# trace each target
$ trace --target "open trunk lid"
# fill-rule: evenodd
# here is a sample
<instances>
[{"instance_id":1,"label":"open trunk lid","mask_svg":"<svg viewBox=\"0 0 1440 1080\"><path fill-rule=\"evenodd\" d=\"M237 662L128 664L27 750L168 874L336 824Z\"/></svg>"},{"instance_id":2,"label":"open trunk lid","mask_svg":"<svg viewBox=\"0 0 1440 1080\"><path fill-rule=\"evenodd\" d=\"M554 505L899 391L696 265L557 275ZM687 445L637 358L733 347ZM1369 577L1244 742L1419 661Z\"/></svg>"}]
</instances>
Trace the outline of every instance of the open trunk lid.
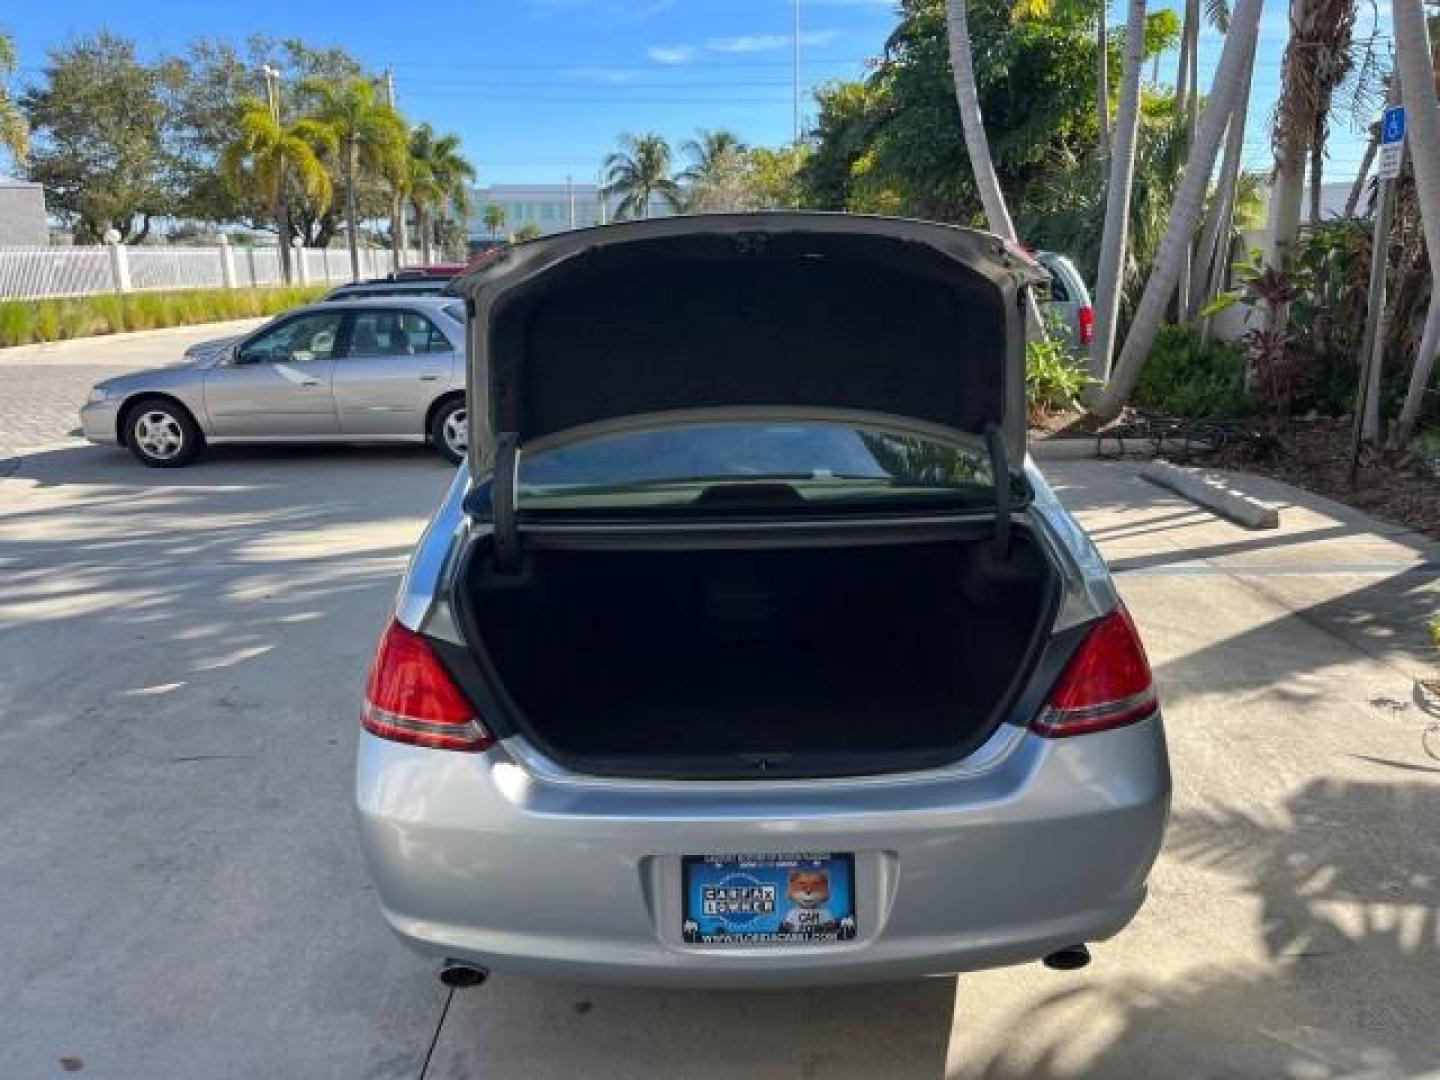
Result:
<instances>
[{"instance_id":1,"label":"open trunk lid","mask_svg":"<svg viewBox=\"0 0 1440 1080\"><path fill-rule=\"evenodd\" d=\"M623 428L707 418L846 415L905 421L942 437L993 434L1017 470L1025 449L1023 289L1045 277L1036 263L992 235L933 223L840 214L782 212L665 218L573 231L515 246L457 282L470 317L469 370L472 471L479 477L491 468L503 437L531 451Z\"/></svg>"}]
</instances>

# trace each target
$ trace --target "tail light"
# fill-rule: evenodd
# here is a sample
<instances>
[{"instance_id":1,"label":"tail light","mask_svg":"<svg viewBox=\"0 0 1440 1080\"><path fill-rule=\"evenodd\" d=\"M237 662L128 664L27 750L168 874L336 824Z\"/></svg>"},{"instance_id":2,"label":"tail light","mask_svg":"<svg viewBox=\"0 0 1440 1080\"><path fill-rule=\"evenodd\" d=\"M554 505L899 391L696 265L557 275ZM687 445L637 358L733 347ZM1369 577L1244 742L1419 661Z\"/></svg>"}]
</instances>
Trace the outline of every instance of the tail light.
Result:
<instances>
[{"instance_id":1,"label":"tail light","mask_svg":"<svg viewBox=\"0 0 1440 1080\"><path fill-rule=\"evenodd\" d=\"M1034 730L1045 737L1063 737L1112 729L1144 719L1158 708L1151 671L1132 619L1122 605L1094 625L1053 688L1047 703L1031 725Z\"/></svg>"},{"instance_id":2,"label":"tail light","mask_svg":"<svg viewBox=\"0 0 1440 1080\"><path fill-rule=\"evenodd\" d=\"M1079 340L1081 345L1088 345L1093 342L1095 335L1095 315L1093 307L1088 304L1077 309Z\"/></svg>"},{"instance_id":3,"label":"tail light","mask_svg":"<svg viewBox=\"0 0 1440 1080\"><path fill-rule=\"evenodd\" d=\"M483 727L473 706L465 698L424 638L392 619L380 641L367 680L362 718L363 729L381 738L432 748L474 752L484 750L495 742L493 736Z\"/></svg>"}]
</instances>

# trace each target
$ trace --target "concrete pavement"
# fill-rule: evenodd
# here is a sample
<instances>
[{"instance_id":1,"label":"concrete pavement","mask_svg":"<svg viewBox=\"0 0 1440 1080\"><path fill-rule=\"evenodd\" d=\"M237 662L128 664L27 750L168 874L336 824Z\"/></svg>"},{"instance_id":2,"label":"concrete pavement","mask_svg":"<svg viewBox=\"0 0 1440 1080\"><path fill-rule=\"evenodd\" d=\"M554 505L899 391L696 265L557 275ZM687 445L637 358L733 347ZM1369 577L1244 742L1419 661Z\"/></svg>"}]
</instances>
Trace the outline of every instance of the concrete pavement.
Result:
<instances>
[{"instance_id":1,"label":"concrete pavement","mask_svg":"<svg viewBox=\"0 0 1440 1080\"><path fill-rule=\"evenodd\" d=\"M1055 462L1046 471L1115 564L1163 685L1176 779L1175 821L1140 919L1075 975L1031 967L883 987L757 994L635 992L501 977L446 1004L432 971L383 932L350 828L350 775L362 675L407 551L450 473L426 450L218 450L195 468L156 474L114 450L73 446L27 456L0 486L0 910L1 1075L23 1079L60 1075L64 1056L100 1077L414 1077L438 1028L430 1077L800 1076L1414 1077L1440 1068L1440 765L1420 748L1428 718L1410 703L1411 678L1436 666L1422 623L1436 609L1440 548L1425 539L1267 481L1237 481L1282 506L1282 528L1258 535L1218 520L1138 478L1130 464Z\"/></svg>"},{"instance_id":2,"label":"concrete pavement","mask_svg":"<svg viewBox=\"0 0 1440 1080\"><path fill-rule=\"evenodd\" d=\"M79 426L78 412L91 386L102 379L127 372L178 362L187 347L197 342L244 333L263 323L265 319L251 319L121 334L0 349L0 397L5 415L0 416L0 476L8 471L6 460L20 450L68 439Z\"/></svg>"}]
</instances>

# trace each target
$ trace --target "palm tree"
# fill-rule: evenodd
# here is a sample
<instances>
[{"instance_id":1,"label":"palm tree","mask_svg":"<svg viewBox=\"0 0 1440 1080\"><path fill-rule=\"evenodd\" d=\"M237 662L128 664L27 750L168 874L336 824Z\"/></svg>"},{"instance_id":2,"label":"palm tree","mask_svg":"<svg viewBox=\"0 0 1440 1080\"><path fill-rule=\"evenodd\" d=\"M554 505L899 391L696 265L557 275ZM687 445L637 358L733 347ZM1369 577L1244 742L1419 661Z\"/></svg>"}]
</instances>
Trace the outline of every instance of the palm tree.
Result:
<instances>
[{"instance_id":1,"label":"palm tree","mask_svg":"<svg viewBox=\"0 0 1440 1080\"><path fill-rule=\"evenodd\" d=\"M303 85L319 99L315 117L332 128L341 154L342 177L346 192L347 230L353 279L360 278L358 187L362 172L385 175L398 169L398 159L404 154L405 130L403 121L395 109L378 99L374 85L364 78L349 78L338 84L310 78Z\"/></svg>"},{"instance_id":2,"label":"palm tree","mask_svg":"<svg viewBox=\"0 0 1440 1080\"><path fill-rule=\"evenodd\" d=\"M331 128L309 117L283 124L269 105L252 98L244 101L238 121L239 136L222 151L220 163L222 176L233 191L258 190L269 208L276 226L283 275L288 282L292 279L290 260L290 221L286 204L288 192L297 189L313 201L323 213L333 195L331 178L322 160L322 154L335 151L336 139Z\"/></svg>"},{"instance_id":3,"label":"palm tree","mask_svg":"<svg viewBox=\"0 0 1440 1080\"><path fill-rule=\"evenodd\" d=\"M1188 258L1192 236L1202 212L1212 172L1229 117L1245 85L1250 81L1259 21L1263 0L1238 0L1210 90L1187 161L1186 170L1172 209L1170 221L1126 340L1109 382L1089 398L1090 412L1106 421L1118 415L1140 375L1179 279L1182 261Z\"/></svg>"},{"instance_id":4,"label":"palm tree","mask_svg":"<svg viewBox=\"0 0 1440 1080\"><path fill-rule=\"evenodd\" d=\"M1102 380L1108 376L1118 321L1122 280L1127 245L1139 115L1141 71L1144 59L1146 0L1129 0L1124 61L1114 144L1106 190L1106 209L1097 279L1095 335L1091 343L1089 368L1092 377Z\"/></svg>"},{"instance_id":5,"label":"palm tree","mask_svg":"<svg viewBox=\"0 0 1440 1080\"><path fill-rule=\"evenodd\" d=\"M1437 102L1434 68L1426 18L1420 0L1393 0L1394 36L1397 68L1407 115L1407 140L1411 153L1432 279L1440 282L1440 106ZM1440 298L1432 298L1407 392L1393 437L1396 445L1405 445L1415 427L1440 344Z\"/></svg>"},{"instance_id":6,"label":"palm tree","mask_svg":"<svg viewBox=\"0 0 1440 1080\"><path fill-rule=\"evenodd\" d=\"M446 220L447 211L452 210L463 219L470 211L469 186L476 178L476 169L462 154L460 137L454 133L439 135L429 123L422 123L410 134L409 155L412 162L421 162L433 185L429 201L437 211L437 224ZM433 226L422 241L427 251L434 238Z\"/></svg>"},{"instance_id":7,"label":"palm tree","mask_svg":"<svg viewBox=\"0 0 1440 1080\"><path fill-rule=\"evenodd\" d=\"M985 133L973 63L966 0L945 0L950 60L966 150L990 231L1012 242L1016 240L1016 234L993 163Z\"/></svg>"},{"instance_id":8,"label":"palm tree","mask_svg":"<svg viewBox=\"0 0 1440 1080\"><path fill-rule=\"evenodd\" d=\"M603 196L620 195L615 218L648 218L652 200L658 196L671 210L679 210L682 204L682 190L671 174L671 147L662 136L652 133L637 135L627 133L621 137L621 149L608 155L603 166Z\"/></svg>"},{"instance_id":9,"label":"palm tree","mask_svg":"<svg viewBox=\"0 0 1440 1080\"><path fill-rule=\"evenodd\" d=\"M1250 96L1250 84L1246 83L1229 119L1217 186L1199 241L1197 271L1188 296L1181 299L1187 304L1182 314L1191 319L1217 297L1222 287L1229 262L1231 239L1241 177L1243 146ZM1201 333L1208 339L1211 323L1206 319Z\"/></svg>"},{"instance_id":10,"label":"palm tree","mask_svg":"<svg viewBox=\"0 0 1440 1080\"><path fill-rule=\"evenodd\" d=\"M5 83L18 67L18 60L13 40L9 34L0 33L0 145L8 149L17 163L23 163L28 154L29 146L29 130L25 119Z\"/></svg>"},{"instance_id":11,"label":"palm tree","mask_svg":"<svg viewBox=\"0 0 1440 1080\"><path fill-rule=\"evenodd\" d=\"M391 200L390 218L391 222L391 238L392 270L400 269L406 245L405 228L405 204L410 194L412 182L412 174L408 157L400 156L387 162L384 176L390 190Z\"/></svg>"},{"instance_id":12,"label":"palm tree","mask_svg":"<svg viewBox=\"0 0 1440 1080\"><path fill-rule=\"evenodd\" d=\"M506 222L506 213L502 205L491 203L486 206L483 212L483 225L490 233L492 239L497 239Z\"/></svg>"},{"instance_id":13,"label":"palm tree","mask_svg":"<svg viewBox=\"0 0 1440 1080\"><path fill-rule=\"evenodd\" d=\"M1097 93L1098 154L1102 161L1108 161L1111 153L1110 104L1108 61L1108 0L1104 0L1099 7L1097 23L1097 60L1096 71Z\"/></svg>"},{"instance_id":14,"label":"palm tree","mask_svg":"<svg viewBox=\"0 0 1440 1080\"><path fill-rule=\"evenodd\" d=\"M430 215L431 208L436 206L444 199L444 190L436 179L430 163L424 157L408 156L409 186L408 193L415 211L417 232L419 233L422 263L433 262L433 246L435 230Z\"/></svg>"},{"instance_id":15,"label":"palm tree","mask_svg":"<svg viewBox=\"0 0 1440 1080\"><path fill-rule=\"evenodd\" d=\"M719 211L744 209L746 198L744 179L747 148L735 133L726 129L700 130L698 139L686 140L681 150L691 158L691 163L679 176L688 188L687 208L693 211Z\"/></svg>"}]
</instances>

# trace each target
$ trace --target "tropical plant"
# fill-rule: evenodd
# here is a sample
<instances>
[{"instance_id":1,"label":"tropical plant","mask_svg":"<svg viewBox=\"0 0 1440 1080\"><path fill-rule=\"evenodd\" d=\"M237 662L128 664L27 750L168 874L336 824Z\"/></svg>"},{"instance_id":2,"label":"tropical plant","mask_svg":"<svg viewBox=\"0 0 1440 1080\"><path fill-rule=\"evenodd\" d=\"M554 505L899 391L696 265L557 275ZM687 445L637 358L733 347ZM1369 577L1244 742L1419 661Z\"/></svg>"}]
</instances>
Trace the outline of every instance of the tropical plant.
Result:
<instances>
[{"instance_id":1,"label":"tropical plant","mask_svg":"<svg viewBox=\"0 0 1440 1080\"><path fill-rule=\"evenodd\" d=\"M748 209L751 201L748 149L735 133L726 129L700 130L696 139L686 140L681 149L692 161L678 176L686 188L685 206L692 212L730 211Z\"/></svg>"},{"instance_id":2,"label":"tropical plant","mask_svg":"<svg viewBox=\"0 0 1440 1080\"><path fill-rule=\"evenodd\" d=\"M671 174L671 149L665 138L653 133L635 135L627 133L621 137L621 149L608 155L604 162L602 195L620 197L616 212L617 218L648 218L652 200L658 198L672 210L682 209L683 191Z\"/></svg>"},{"instance_id":3,"label":"tropical plant","mask_svg":"<svg viewBox=\"0 0 1440 1080\"><path fill-rule=\"evenodd\" d=\"M290 253L290 223L286 205L287 191L300 191L324 208L332 199L332 182L320 156L335 149L336 141L332 128L308 117L284 124L268 104L252 99L245 104L238 121L238 136L221 154L220 171L227 184L235 191L250 190L259 192L270 213L276 231L285 280L291 280Z\"/></svg>"},{"instance_id":4,"label":"tropical plant","mask_svg":"<svg viewBox=\"0 0 1440 1080\"><path fill-rule=\"evenodd\" d=\"M426 179L426 208L433 207L437 213L434 227L423 228L422 245L427 254L451 211L463 219L470 210L469 186L476 178L476 169L462 154L460 137L454 133L439 135L429 123L422 123L411 132L408 150L412 168Z\"/></svg>"},{"instance_id":5,"label":"tropical plant","mask_svg":"<svg viewBox=\"0 0 1440 1080\"><path fill-rule=\"evenodd\" d=\"M352 78L336 84L311 79L303 87L318 99L314 117L330 127L337 143L346 200L347 235L353 279L360 278L359 244L360 222L358 195L363 171L379 176L396 171L405 152L405 130L403 121L394 109L378 99L374 85L364 78Z\"/></svg>"},{"instance_id":6,"label":"tropical plant","mask_svg":"<svg viewBox=\"0 0 1440 1080\"><path fill-rule=\"evenodd\" d=\"M1101 419L1113 419L1119 413L1137 381L1180 278L1182 262L1188 262L1192 239L1202 211L1210 178L1229 116L1245 85L1250 81L1262 0L1238 0L1209 95L1197 128L1165 235L1118 360L1108 383L1087 402L1091 411Z\"/></svg>"},{"instance_id":7,"label":"tropical plant","mask_svg":"<svg viewBox=\"0 0 1440 1080\"><path fill-rule=\"evenodd\" d=\"M1046 337L1027 342L1026 373L1027 409L1031 423L1038 423L1050 414L1076 409L1081 394L1090 381L1085 362L1070 350L1063 336L1056 334Z\"/></svg>"},{"instance_id":8,"label":"tropical plant","mask_svg":"<svg viewBox=\"0 0 1440 1080\"><path fill-rule=\"evenodd\" d=\"M435 231L430 215L432 208L444 198L444 190L435 176L430 163L426 158L415 153L415 138L420 129L412 132L410 152L405 159L409 178L407 193L415 213L416 229L419 239L422 261L428 263L433 260L433 244Z\"/></svg>"},{"instance_id":9,"label":"tropical plant","mask_svg":"<svg viewBox=\"0 0 1440 1080\"><path fill-rule=\"evenodd\" d=\"M512 240L518 243L538 238L542 235L542 231L538 225L532 222L527 222L518 227L512 234Z\"/></svg>"},{"instance_id":10,"label":"tropical plant","mask_svg":"<svg viewBox=\"0 0 1440 1080\"><path fill-rule=\"evenodd\" d=\"M1130 218L1130 205L1140 114L1140 80L1143 61L1146 0L1129 0L1121 86L1113 152L1109 148L1108 136L1101 140L1101 161L1108 159L1109 174L1106 186L1105 213L1098 270L1096 275L1095 330L1089 353L1089 372L1096 380L1103 380L1108 376L1117 330Z\"/></svg>"},{"instance_id":11,"label":"tropical plant","mask_svg":"<svg viewBox=\"0 0 1440 1080\"><path fill-rule=\"evenodd\" d=\"M948 44L956 97L966 149L970 162L973 178L990 230L1005 239L1015 241L1016 233L995 169L986 137L972 55L967 6L968 0L946 0L945 8Z\"/></svg>"},{"instance_id":12,"label":"tropical plant","mask_svg":"<svg viewBox=\"0 0 1440 1080\"><path fill-rule=\"evenodd\" d=\"M483 210L483 225L490 233L492 239L498 238L506 223L506 213L504 207L498 204L490 203Z\"/></svg>"},{"instance_id":13,"label":"tropical plant","mask_svg":"<svg viewBox=\"0 0 1440 1080\"><path fill-rule=\"evenodd\" d=\"M29 129L24 117L6 84L19 66L13 38L9 35L0 31L0 145L8 150L17 163L23 163L29 151Z\"/></svg>"},{"instance_id":14,"label":"tropical plant","mask_svg":"<svg viewBox=\"0 0 1440 1080\"><path fill-rule=\"evenodd\" d=\"M1257 404L1246 386L1246 366L1244 352L1232 344L1206 340L1194 326L1167 325L1161 327L1150 357L1136 385L1134 403L1144 409L1165 416L1193 419L1246 417L1254 413Z\"/></svg>"}]
</instances>

